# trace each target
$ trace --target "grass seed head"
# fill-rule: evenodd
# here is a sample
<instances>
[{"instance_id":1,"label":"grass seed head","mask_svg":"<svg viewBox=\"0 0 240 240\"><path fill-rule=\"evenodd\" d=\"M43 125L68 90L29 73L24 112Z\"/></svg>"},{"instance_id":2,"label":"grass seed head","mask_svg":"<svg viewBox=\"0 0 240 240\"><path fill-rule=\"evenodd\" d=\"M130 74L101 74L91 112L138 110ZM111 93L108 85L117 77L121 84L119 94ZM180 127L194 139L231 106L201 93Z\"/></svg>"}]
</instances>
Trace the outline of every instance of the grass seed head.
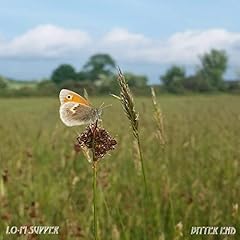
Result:
<instances>
[{"instance_id":1,"label":"grass seed head","mask_svg":"<svg viewBox=\"0 0 240 240\"><path fill-rule=\"evenodd\" d=\"M138 135L139 116L135 109L135 106L132 94L128 85L125 78L120 69L118 69L118 81L120 89L120 100L125 113L130 121L133 131L134 136L137 137Z\"/></svg>"},{"instance_id":2,"label":"grass seed head","mask_svg":"<svg viewBox=\"0 0 240 240\"><path fill-rule=\"evenodd\" d=\"M154 110L154 118L156 123L157 129L157 135L159 139L160 143L162 146L165 145L166 142L164 129L163 116L162 112L157 102L156 97L155 91L153 87L151 87L152 99Z\"/></svg>"}]
</instances>

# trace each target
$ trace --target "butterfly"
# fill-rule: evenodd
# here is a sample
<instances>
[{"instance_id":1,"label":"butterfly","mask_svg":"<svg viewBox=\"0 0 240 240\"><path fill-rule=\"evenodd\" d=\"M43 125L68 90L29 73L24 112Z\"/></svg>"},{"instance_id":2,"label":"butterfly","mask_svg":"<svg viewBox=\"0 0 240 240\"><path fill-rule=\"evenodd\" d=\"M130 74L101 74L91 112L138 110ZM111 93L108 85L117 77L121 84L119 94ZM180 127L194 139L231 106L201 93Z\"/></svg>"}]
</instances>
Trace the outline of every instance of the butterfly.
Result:
<instances>
[{"instance_id":1,"label":"butterfly","mask_svg":"<svg viewBox=\"0 0 240 240\"><path fill-rule=\"evenodd\" d=\"M62 89L60 92L59 97L61 105L59 110L60 116L60 118L65 125L70 126L77 126L81 125L94 123L96 120L100 119L102 112L102 106L99 107L101 108L94 108L90 103L88 100L76 93L67 89Z\"/></svg>"}]
</instances>

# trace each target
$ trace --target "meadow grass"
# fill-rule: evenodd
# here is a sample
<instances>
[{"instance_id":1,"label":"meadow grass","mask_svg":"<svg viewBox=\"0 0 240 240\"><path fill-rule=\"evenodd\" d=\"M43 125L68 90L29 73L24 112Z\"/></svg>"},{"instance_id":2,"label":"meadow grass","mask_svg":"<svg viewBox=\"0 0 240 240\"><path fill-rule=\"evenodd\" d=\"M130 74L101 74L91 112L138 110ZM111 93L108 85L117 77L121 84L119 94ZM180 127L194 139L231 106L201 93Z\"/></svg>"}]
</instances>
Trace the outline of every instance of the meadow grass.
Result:
<instances>
[{"instance_id":1,"label":"meadow grass","mask_svg":"<svg viewBox=\"0 0 240 240\"><path fill-rule=\"evenodd\" d=\"M217 95L219 96L164 96L157 99L164 115L164 131L167 141L163 149L156 135L156 129L151 98L135 98L136 108L140 115L139 130L148 182L148 190L151 194L151 202L148 206L147 236L149 240L180 239L202 239L202 236L189 236L191 225L212 225L235 226L238 230L238 234L226 239L239 239L240 218L236 208L240 198L240 119L239 96ZM42 235L35 239L93 239L92 230L93 225L92 206L92 170L83 154L75 152L73 146L78 133L83 131L84 127L67 128L60 122L58 111L59 107L58 98L38 98L0 99L0 168L2 176L0 184L0 240L16 239L16 236L4 234L7 225L60 225L60 236ZM143 211L144 185L134 163L134 153L133 138L129 124L119 102L111 97L101 98L91 98L96 107L103 102L114 105L104 111L103 125L118 141L117 149L98 164L98 215L99 239L106 240L131 239L143 239L145 221ZM221 239L208 235L203 239ZM27 239L24 235L17 239Z\"/></svg>"}]
</instances>

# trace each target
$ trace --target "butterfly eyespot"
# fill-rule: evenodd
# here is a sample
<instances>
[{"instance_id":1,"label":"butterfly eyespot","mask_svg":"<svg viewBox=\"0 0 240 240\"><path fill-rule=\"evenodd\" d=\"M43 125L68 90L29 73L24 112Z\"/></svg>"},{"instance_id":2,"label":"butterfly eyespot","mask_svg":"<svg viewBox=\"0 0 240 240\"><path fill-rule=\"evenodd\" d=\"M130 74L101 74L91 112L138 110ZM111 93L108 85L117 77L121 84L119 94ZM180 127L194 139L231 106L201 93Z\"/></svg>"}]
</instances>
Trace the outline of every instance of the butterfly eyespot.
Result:
<instances>
[{"instance_id":1,"label":"butterfly eyespot","mask_svg":"<svg viewBox=\"0 0 240 240\"><path fill-rule=\"evenodd\" d=\"M69 94L67 97L68 100L71 100L72 98L71 94L70 96Z\"/></svg>"}]
</instances>

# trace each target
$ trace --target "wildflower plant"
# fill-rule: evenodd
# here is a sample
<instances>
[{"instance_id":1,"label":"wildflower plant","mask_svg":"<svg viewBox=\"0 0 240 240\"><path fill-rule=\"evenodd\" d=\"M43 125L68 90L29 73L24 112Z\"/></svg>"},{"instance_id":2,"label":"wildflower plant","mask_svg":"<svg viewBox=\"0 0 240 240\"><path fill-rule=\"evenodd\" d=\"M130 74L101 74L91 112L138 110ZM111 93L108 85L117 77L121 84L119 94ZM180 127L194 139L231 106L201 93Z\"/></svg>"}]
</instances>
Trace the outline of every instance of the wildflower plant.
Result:
<instances>
[{"instance_id":1,"label":"wildflower plant","mask_svg":"<svg viewBox=\"0 0 240 240\"><path fill-rule=\"evenodd\" d=\"M97 165L100 160L111 150L114 150L117 143L117 141L112 137L110 135L105 129L99 126L98 125L98 121L97 119L94 123L87 126L85 130L77 137L77 143L75 143L74 148L81 149L89 162L92 166L93 174L93 180L92 184L93 192L93 197L94 231L94 239L97 240L98 238L97 214L97 193L96 189L97 187Z\"/></svg>"}]
</instances>

